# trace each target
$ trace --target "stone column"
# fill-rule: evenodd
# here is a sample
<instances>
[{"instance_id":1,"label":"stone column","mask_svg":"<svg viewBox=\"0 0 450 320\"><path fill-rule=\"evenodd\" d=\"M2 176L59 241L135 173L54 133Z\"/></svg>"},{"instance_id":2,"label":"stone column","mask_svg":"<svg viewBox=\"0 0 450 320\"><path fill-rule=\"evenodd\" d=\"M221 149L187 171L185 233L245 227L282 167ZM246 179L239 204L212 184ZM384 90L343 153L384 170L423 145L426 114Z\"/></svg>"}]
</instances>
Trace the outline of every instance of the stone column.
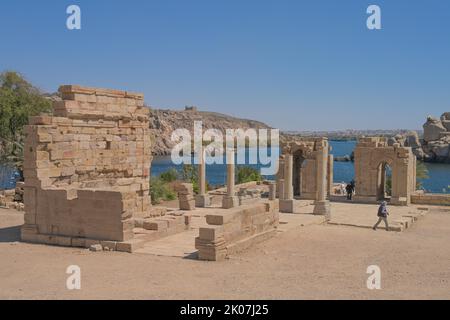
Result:
<instances>
[{"instance_id":1,"label":"stone column","mask_svg":"<svg viewBox=\"0 0 450 320\"><path fill-rule=\"evenodd\" d=\"M278 184L279 188L277 188L277 192L278 194L279 200L283 200L284 198L284 179L280 179Z\"/></svg>"},{"instance_id":2,"label":"stone column","mask_svg":"<svg viewBox=\"0 0 450 320\"><path fill-rule=\"evenodd\" d=\"M223 197L222 206L223 208L227 209L235 207L239 205L239 201L237 196L235 194L235 162L234 158L235 154L234 150L227 150L226 156L227 172L227 194Z\"/></svg>"},{"instance_id":3,"label":"stone column","mask_svg":"<svg viewBox=\"0 0 450 320\"><path fill-rule=\"evenodd\" d=\"M284 178L283 199L280 199L280 212L287 213L294 213L294 209L293 186L293 155L286 155L285 157Z\"/></svg>"},{"instance_id":4,"label":"stone column","mask_svg":"<svg viewBox=\"0 0 450 320\"><path fill-rule=\"evenodd\" d=\"M271 182L269 185L269 200L274 201L272 200L276 200L276 184L275 182Z\"/></svg>"},{"instance_id":5,"label":"stone column","mask_svg":"<svg viewBox=\"0 0 450 320\"><path fill-rule=\"evenodd\" d=\"M285 167L284 155L281 155L279 159L279 166L278 171L276 176L277 180L276 179L277 184L276 189L277 196L279 199L283 199L284 197L284 193L282 193L282 190L284 190L284 165Z\"/></svg>"},{"instance_id":6,"label":"stone column","mask_svg":"<svg viewBox=\"0 0 450 320\"><path fill-rule=\"evenodd\" d=\"M207 193L206 186L206 152L204 148L202 146L199 162L198 168L199 186L199 194L195 196L195 201L196 207L208 207L210 204L210 197Z\"/></svg>"},{"instance_id":7,"label":"stone column","mask_svg":"<svg viewBox=\"0 0 450 320\"><path fill-rule=\"evenodd\" d=\"M327 175L327 180L328 184L327 188L328 188L327 192L330 197L333 193L334 177L334 156L331 154L328 155Z\"/></svg>"},{"instance_id":8,"label":"stone column","mask_svg":"<svg viewBox=\"0 0 450 320\"><path fill-rule=\"evenodd\" d=\"M317 165L317 175L316 179L317 193L314 210L313 214L320 215L325 215L329 220L330 216L330 203L327 199L327 178L326 176L328 164L328 146L322 146L322 149L317 151L316 159ZM327 142L325 141L322 143L327 144Z\"/></svg>"}]
</instances>

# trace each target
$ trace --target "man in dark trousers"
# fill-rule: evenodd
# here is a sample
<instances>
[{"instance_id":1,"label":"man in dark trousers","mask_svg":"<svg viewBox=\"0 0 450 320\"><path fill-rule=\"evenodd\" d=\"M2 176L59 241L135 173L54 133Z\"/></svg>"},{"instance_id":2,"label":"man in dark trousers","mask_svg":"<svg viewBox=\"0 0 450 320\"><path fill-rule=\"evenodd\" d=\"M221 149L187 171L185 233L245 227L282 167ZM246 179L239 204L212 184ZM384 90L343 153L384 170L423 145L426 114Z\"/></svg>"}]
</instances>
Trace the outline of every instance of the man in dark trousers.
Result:
<instances>
[{"instance_id":1,"label":"man in dark trousers","mask_svg":"<svg viewBox=\"0 0 450 320\"><path fill-rule=\"evenodd\" d=\"M384 221L386 227L386 231L389 231L389 229L387 217L389 214L387 210L387 205L386 201L383 201L379 207L378 212L378 214L377 214L379 218L376 224L374 225L373 230L376 230L381 221Z\"/></svg>"},{"instance_id":2,"label":"man in dark trousers","mask_svg":"<svg viewBox=\"0 0 450 320\"><path fill-rule=\"evenodd\" d=\"M346 188L347 196L347 200L352 200L353 191L354 191L353 187L350 183L348 184L347 184Z\"/></svg>"}]
</instances>

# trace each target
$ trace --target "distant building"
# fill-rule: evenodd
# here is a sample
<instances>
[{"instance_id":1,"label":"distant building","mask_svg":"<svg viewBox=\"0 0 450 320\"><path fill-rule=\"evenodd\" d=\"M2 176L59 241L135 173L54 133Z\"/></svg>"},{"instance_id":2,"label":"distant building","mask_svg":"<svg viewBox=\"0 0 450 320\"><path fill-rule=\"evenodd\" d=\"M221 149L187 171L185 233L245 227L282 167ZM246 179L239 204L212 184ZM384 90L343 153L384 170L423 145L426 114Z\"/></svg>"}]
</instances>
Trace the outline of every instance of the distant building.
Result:
<instances>
[{"instance_id":1,"label":"distant building","mask_svg":"<svg viewBox=\"0 0 450 320\"><path fill-rule=\"evenodd\" d=\"M196 112L198 111L198 108L195 106L185 106L185 111Z\"/></svg>"}]
</instances>

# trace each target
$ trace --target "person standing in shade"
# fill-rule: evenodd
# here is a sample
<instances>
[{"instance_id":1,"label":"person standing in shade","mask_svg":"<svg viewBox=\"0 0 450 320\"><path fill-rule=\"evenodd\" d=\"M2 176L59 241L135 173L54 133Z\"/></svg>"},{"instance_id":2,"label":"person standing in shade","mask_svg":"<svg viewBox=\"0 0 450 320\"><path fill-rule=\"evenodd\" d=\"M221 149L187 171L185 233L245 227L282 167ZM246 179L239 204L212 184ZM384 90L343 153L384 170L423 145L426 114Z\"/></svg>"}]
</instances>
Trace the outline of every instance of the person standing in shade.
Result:
<instances>
[{"instance_id":1,"label":"person standing in shade","mask_svg":"<svg viewBox=\"0 0 450 320\"><path fill-rule=\"evenodd\" d=\"M351 184L349 184L351 183L347 184L346 188L347 196L347 200L352 200L353 190L353 188Z\"/></svg>"},{"instance_id":2,"label":"person standing in shade","mask_svg":"<svg viewBox=\"0 0 450 320\"><path fill-rule=\"evenodd\" d=\"M388 221L387 218L389 214L387 208L387 202L385 201L383 201L379 207L378 212L378 218L379 218L376 224L374 225L373 230L376 230L381 221L384 221L386 227L386 231L389 231Z\"/></svg>"}]
</instances>

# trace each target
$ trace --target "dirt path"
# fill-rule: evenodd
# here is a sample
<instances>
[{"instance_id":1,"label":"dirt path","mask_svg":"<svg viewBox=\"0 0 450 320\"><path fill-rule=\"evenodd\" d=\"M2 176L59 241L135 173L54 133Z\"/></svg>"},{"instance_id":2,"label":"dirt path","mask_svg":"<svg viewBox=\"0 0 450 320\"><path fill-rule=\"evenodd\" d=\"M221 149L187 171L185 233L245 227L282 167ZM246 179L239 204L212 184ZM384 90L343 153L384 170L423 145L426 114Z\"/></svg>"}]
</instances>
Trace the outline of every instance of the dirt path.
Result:
<instances>
[{"instance_id":1,"label":"dirt path","mask_svg":"<svg viewBox=\"0 0 450 320\"><path fill-rule=\"evenodd\" d=\"M261 244L224 262L205 262L187 259L109 252L93 253L86 250L17 243L19 232L18 226L23 222L23 216L15 212L0 209L0 299L118 299L123 298L140 299L357 299L431 298L436 299L450 299L450 213L431 212L408 230L402 233L329 225L315 225L291 230L281 233L275 238ZM382 290L368 290L366 286L366 267L376 264L382 270ZM82 273L81 290L70 291L66 289L66 268L70 265L79 265Z\"/></svg>"}]
</instances>

